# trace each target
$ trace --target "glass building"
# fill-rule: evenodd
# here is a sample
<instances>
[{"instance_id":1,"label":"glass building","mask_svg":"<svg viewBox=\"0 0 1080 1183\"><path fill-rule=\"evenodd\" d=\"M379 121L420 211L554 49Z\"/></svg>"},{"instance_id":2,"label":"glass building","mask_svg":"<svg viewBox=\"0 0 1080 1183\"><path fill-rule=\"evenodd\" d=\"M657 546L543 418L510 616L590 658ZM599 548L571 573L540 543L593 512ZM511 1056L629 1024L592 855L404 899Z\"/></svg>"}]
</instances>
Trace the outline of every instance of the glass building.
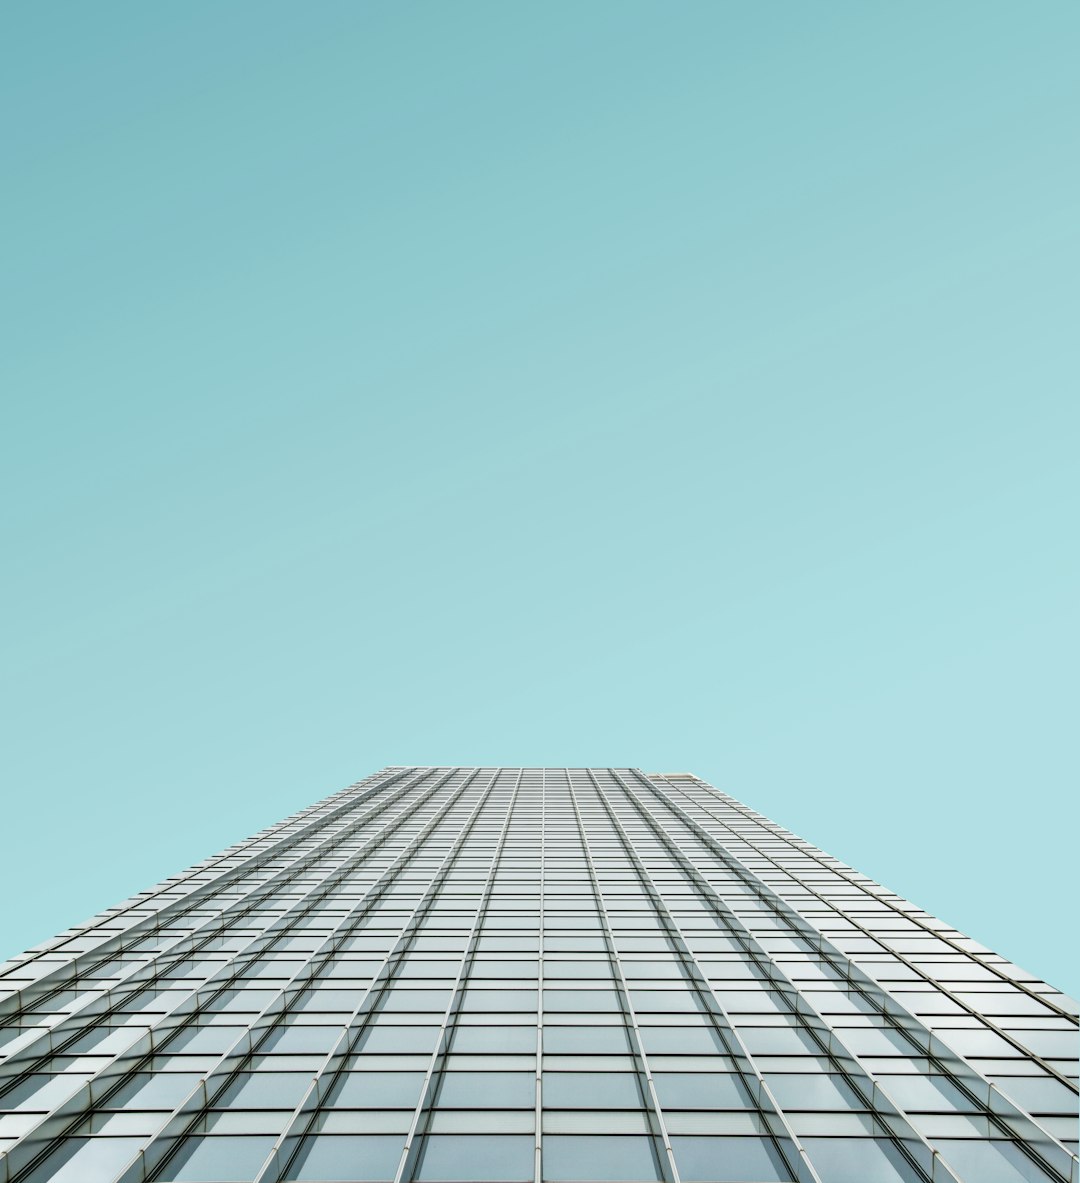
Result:
<instances>
[{"instance_id":1,"label":"glass building","mask_svg":"<svg viewBox=\"0 0 1080 1183\"><path fill-rule=\"evenodd\" d=\"M381 771L7 963L0 973L0 1183L151 1181L677 1181L839 1183L1077 1181L1077 1006L1061 993L695 777L625 769L391 768Z\"/></svg>"}]
</instances>

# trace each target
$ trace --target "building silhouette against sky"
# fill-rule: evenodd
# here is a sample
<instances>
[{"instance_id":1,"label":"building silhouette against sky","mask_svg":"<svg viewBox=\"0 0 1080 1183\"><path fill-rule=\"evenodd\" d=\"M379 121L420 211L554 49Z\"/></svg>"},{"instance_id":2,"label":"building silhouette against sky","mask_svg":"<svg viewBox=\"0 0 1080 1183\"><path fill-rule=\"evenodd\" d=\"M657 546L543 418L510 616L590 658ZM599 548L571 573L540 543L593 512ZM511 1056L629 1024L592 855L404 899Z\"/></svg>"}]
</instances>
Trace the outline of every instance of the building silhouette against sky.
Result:
<instances>
[{"instance_id":1,"label":"building silhouette against sky","mask_svg":"<svg viewBox=\"0 0 1080 1183\"><path fill-rule=\"evenodd\" d=\"M691 775L619 769L416 768L388 768L9 962L0 973L0 1183L285 1180L360 1181L675 1181L839 1183L1077 1183L1077 1005L1046 984Z\"/></svg>"}]
</instances>

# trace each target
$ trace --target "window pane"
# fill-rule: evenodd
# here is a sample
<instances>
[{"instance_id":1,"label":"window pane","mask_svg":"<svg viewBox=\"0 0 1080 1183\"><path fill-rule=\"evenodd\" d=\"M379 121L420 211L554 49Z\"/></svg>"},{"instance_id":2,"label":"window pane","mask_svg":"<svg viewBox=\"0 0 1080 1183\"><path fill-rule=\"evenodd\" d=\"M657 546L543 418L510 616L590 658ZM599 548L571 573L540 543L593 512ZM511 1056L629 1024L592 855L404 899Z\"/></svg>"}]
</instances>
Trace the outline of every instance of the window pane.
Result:
<instances>
[{"instance_id":1,"label":"window pane","mask_svg":"<svg viewBox=\"0 0 1080 1183\"><path fill-rule=\"evenodd\" d=\"M547 1135L543 1138L543 1179L552 1183L574 1180L618 1181L622 1183L644 1183L662 1178L652 1138L640 1135L617 1136Z\"/></svg>"},{"instance_id":2,"label":"window pane","mask_svg":"<svg viewBox=\"0 0 1080 1183\"><path fill-rule=\"evenodd\" d=\"M321 1135L306 1138L296 1160L284 1177L290 1180L326 1180L383 1181L393 1179L403 1150L404 1137L396 1135Z\"/></svg>"},{"instance_id":3,"label":"window pane","mask_svg":"<svg viewBox=\"0 0 1080 1183\"><path fill-rule=\"evenodd\" d=\"M313 1026L294 1025L286 1027L272 1033L259 1050L264 1053L269 1051L299 1053L328 1052L343 1032L341 1027ZM189 1045L184 1049L189 1051L194 1049ZM170 1051L178 1050L170 1046ZM209 1050L201 1047L197 1050Z\"/></svg>"},{"instance_id":4,"label":"window pane","mask_svg":"<svg viewBox=\"0 0 1080 1183\"><path fill-rule=\"evenodd\" d=\"M883 1139L863 1138L812 1138L802 1138L802 1143L823 1183L919 1183L919 1178L892 1143ZM979 1183L990 1183L984 1179Z\"/></svg>"},{"instance_id":5,"label":"window pane","mask_svg":"<svg viewBox=\"0 0 1080 1183\"><path fill-rule=\"evenodd\" d=\"M536 1046L536 1026L522 1025L518 1026L459 1026L455 1029L451 1050L456 1053L533 1053Z\"/></svg>"},{"instance_id":6,"label":"window pane","mask_svg":"<svg viewBox=\"0 0 1080 1183\"><path fill-rule=\"evenodd\" d=\"M959 1088L940 1075L906 1075L902 1076L881 1076L881 1083L891 1099L905 1111L914 1112L948 1113L953 1112L972 1112L975 1108L974 1104L967 1100Z\"/></svg>"},{"instance_id":7,"label":"window pane","mask_svg":"<svg viewBox=\"0 0 1080 1183\"><path fill-rule=\"evenodd\" d=\"M865 1108L851 1088L839 1076L826 1074L814 1075L807 1073L766 1073L765 1079L779 1106L784 1110L791 1109L848 1111Z\"/></svg>"},{"instance_id":8,"label":"window pane","mask_svg":"<svg viewBox=\"0 0 1080 1183\"><path fill-rule=\"evenodd\" d=\"M153 1109L172 1109L179 1105L192 1091L200 1079L199 1075L192 1073L138 1073L103 1104L108 1108Z\"/></svg>"},{"instance_id":9,"label":"window pane","mask_svg":"<svg viewBox=\"0 0 1080 1183\"><path fill-rule=\"evenodd\" d=\"M750 1055L795 1055L816 1050L816 1046L807 1032L791 1027L743 1027L738 1031Z\"/></svg>"},{"instance_id":10,"label":"window pane","mask_svg":"<svg viewBox=\"0 0 1080 1183\"><path fill-rule=\"evenodd\" d=\"M534 1142L532 1136L522 1135L428 1135L424 1141L415 1177L424 1183L481 1183L485 1180L524 1181L533 1179Z\"/></svg>"},{"instance_id":11,"label":"window pane","mask_svg":"<svg viewBox=\"0 0 1080 1183\"><path fill-rule=\"evenodd\" d=\"M644 1104L636 1075L632 1073L558 1072L544 1072L542 1082L542 1095L545 1108L636 1108Z\"/></svg>"},{"instance_id":12,"label":"window pane","mask_svg":"<svg viewBox=\"0 0 1080 1183\"><path fill-rule=\"evenodd\" d=\"M253 1136L211 1136L189 1139L160 1175L160 1179L190 1183L228 1183L253 1179L274 1145L274 1135Z\"/></svg>"},{"instance_id":13,"label":"window pane","mask_svg":"<svg viewBox=\"0 0 1080 1183\"><path fill-rule=\"evenodd\" d=\"M403 1026L375 1025L364 1035L360 1044L360 1051L367 1053L407 1052L433 1052L441 1029L436 1026Z\"/></svg>"},{"instance_id":14,"label":"window pane","mask_svg":"<svg viewBox=\"0 0 1080 1183\"><path fill-rule=\"evenodd\" d=\"M544 1007L546 1012L570 1011L574 1012L617 1011L621 1009L617 991L604 989L588 990L558 989L544 989Z\"/></svg>"},{"instance_id":15,"label":"window pane","mask_svg":"<svg viewBox=\"0 0 1080 1183\"><path fill-rule=\"evenodd\" d=\"M126 1165L134 1159L141 1145L141 1139L98 1137L91 1138L66 1138L50 1156L27 1177L27 1183L112 1183Z\"/></svg>"},{"instance_id":16,"label":"window pane","mask_svg":"<svg viewBox=\"0 0 1080 1183\"><path fill-rule=\"evenodd\" d=\"M71 1075L63 1074L51 1075L35 1072L4 1094L1 1104L6 1110L19 1108L30 1111L45 1111L56 1107L78 1090L89 1078L86 1074Z\"/></svg>"},{"instance_id":17,"label":"window pane","mask_svg":"<svg viewBox=\"0 0 1080 1183\"><path fill-rule=\"evenodd\" d=\"M392 1072L347 1072L343 1074L327 1102L328 1107L343 1108L415 1108L424 1078L424 1072Z\"/></svg>"},{"instance_id":18,"label":"window pane","mask_svg":"<svg viewBox=\"0 0 1080 1183\"><path fill-rule=\"evenodd\" d=\"M437 1103L440 1107L455 1107L506 1108L531 1107L535 1104L535 1074L522 1072L459 1072L451 1071L444 1073L438 1092Z\"/></svg>"},{"instance_id":19,"label":"window pane","mask_svg":"<svg viewBox=\"0 0 1080 1183\"><path fill-rule=\"evenodd\" d=\"M1064 1085L1050 1078L1013 1077L1007 1080L1001 1079L997 1081L998 1087L1016 1101L1030 1113L1057 1113L1075 1116L1077 1107L1076 1095Z\"/></svg>"},{"instance_id":20,"label":"window pane","mask_svg":"<svg viewBox=\"0 0 1080 1183\"><path fill-rule=\"evenodd\" d=\"M709 1183L741 1183L750 1179L757 1183L771 1183L775 1181L790 1181L793 1177L784 1165L782 1158L770 1140L756 1137L728 1137L685 1136L671 1138L672 1146L681 1179L686 1183L705 1181Z\"/></svg>"},{"instance_id":21,"label":"window pane","mask_svg":"<svg viewBox=\"0 0 1080 1183\"><path fill-rule=\"evenodd\" d=\"M306 1073L256 1072L242 1074L229 1086L224 1095L214 1102L217 1107L226 1106L241 1108L262 1108L266 1109L285 1108L291 1109L295 1107L312 1081L311 1075Z\"/></svg>"},{"instance_id":22,"label":"window pane","mask_svg":"<svg viewBox=\"0 0 1080 1183\"><path fill-rule=\"evenodd\" d=\"M718 1037L713 1031L703 1027L641 1027L641 1037L643 1046L647 1054L706 1054L715 1053L722 1050Z\"/></svg>"},{"instance_id":23,"label":"window pane","mask_svg":"<svg viewBox=\"0 0 1080 1183\"><path fill-rule=\"evenodd\" d=\"M752 1099L738 1078L732 1074L698 1073L657 1073L652 1077L660 1104L665 1108L678 1109L729 1109L753 1108Z\"/></svg>"},{"instance_id":24,"label":"window pane","mask_svg":"<svg viewBox=\"0 0 1080 1183\"><path fill-rule=\"evenodd\" d=\"M983 1183L1045 1183L1046 1176L1018 1147L1009 1142L993 1140L956 1140L940 1140L937 1144L946 1163L962 1178L976 1180Z\"/></svg>"},{"instance_id":25,"label":"window pane","mask_svg":"<svg viewBox=\"0 0 1080 1183\"><path fill-rule=\"evenodd\" d=\"M216 1026L192 1028L180 1033L168 1042L167 1049L171 1055L182 1051L186 1053L224 1053L244 1035L245 1028Z\"/></svg>"},{"instance_id":26,"label":"window pane","mask_svg":"<svg viewBox=\"0 0 1080 1183\"><path fill-rule=\"evenodd\" d=\"M543 1032L543 1051L548 1054L626 1054L631 1050L627 1030L621 1026L545 1026Z\"/></svg>"},{"instance_id":27,"label":"window pane","mask_svg":"<svg viewBox=\"0 0 1080 1183\"><path fill-rule=\"evenodd\" d=\"M537 992L533 990L503 990L468 988L464 995L461 1008L463 1012L501 1012L530 1011L535 1012L537 1004Z\"/></svg>"}]
</instances>

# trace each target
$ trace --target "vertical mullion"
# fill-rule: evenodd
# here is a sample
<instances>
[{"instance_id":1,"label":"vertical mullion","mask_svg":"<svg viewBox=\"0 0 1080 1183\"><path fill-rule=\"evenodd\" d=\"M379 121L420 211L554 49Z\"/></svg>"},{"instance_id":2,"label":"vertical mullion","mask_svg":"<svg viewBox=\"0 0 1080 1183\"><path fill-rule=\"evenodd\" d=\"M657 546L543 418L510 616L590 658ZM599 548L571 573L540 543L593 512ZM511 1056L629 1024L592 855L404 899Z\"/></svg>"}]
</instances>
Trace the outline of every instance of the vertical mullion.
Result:
<instances>
[{"instance_id":1,"label":"vertical mullion","mask_svg":"<svg viewBox=\"0 0 1080 1183\"><path fill-rule=\"evenodd\" d=\"M770 910L776 918L813 944L820 955L875 1007L877 1017L913 1042L941 1073L949 1078L996 1129L1016 1140L1022 1151L1053 1178L1071 1180L1077 1172L1076 1157L995 1085L980 1074L919 1019L806 920L796 909L760 879L699 823L640 772L633 770L636 777L704 842ZM776 981L788 984L780 990L797 990L775 962L762 949L759 957ZM663 828L650 809L639 802L639 806L653 821L660 832ZM710 883L711 893L727 912L731 911ZM740 921L749 942L758 943ZM881 1085L874 1081L874 1088L887 1095ZM687 860L699 875L696 864ZM1036 1058L1024 1051L1025 1058Z\"/></svg>"},{"instance_id":2,"label":"vertical mullion","mask_svg":"<svg viewBox=\"0 0 1080 1183\"><path fill-rule=\"evenodd\" d=\"M16 991L3 1001L3 1022L12 1022L24 1008L23 995L37 1004L72 978L111 959L131 938L160 927L163 917L174 921L212 897L219 888L240 878L245 871L258 867L271 853L278 854L295 846L303 837L319 830L332 819L354 808L358 801L349 799L321 818L315 818L292 832L287 832L273 845L224 870L217 878L196 887L186 895L169 903L123 931L76 955L70 963L52 970ZM235 848L204 865L195 865L176 881L132 902L115 912L95 917L83 928L72 930L72 935L83 935L106 922L113 924L127 912L148 906L155 897L195 874L201 874L227 858L233 857L239 852ZM407 774L407 770L369 787L364 796L365 800ZM269 829L269 833L296 821L312 810L325 806L324 801ZM240 851L266 838L267 831L240 845ZM350 786L341 793L347 793L357 786Z\"/></svg>"},{"instance_id":3,"label":"vertical mullion","mask_svg":"<svg viewBox=\"0 0 1080 1183\"><path fill-rule=\"evenodd\" d=\"M641 1036L637 1017L631 1001L628 985L624 974L588 840L587 830L582 817L570 769L564 770L572 807L583 849L592 888L605 936L610 961L615 972L625 1020L632 1033L635 1060L638 1067L639 1079L644 1076L654 1143L657 1136L661 1139L665 1154L659 1157L667 1183L680 1183L680 1178Z\"/></svg>"},{"instance_id":4,"label":"vertical mullion","mask_svg":"<svg viewBox=\"0 0 1080 1183\"><path fill-rule=\"evenodd\" d=\"M940 982L918 963L912 960L901 951L889 948L888 953L916 973L952 1002L983 1023L992 1031L1041 1068L1046 1073L1075 1093L1080 1092L1076 1081L1058 1070L1035 1052L1025 1047L1018 1039L987 1016L982 1014L946 983ZM760 857L771 863L805 891L831 909L839 910L816 889L801 878L797 871L783 866L771 855L761 850L749 838L739 835ZM870 940L880 943L878 936L856 916L841 912L845 920ZM725 824L710 809L666 781L672 790L688 798L691 803L719 824ZM1046 999L1008 978L1004 979L1041 1003L1046 1003ZM1061 1017L1067 1017L1074 1025L1077 1019L1060 1008L1047 1003ZM935 932L936 938L945 939Z\"/></svg>"},{"instance_id":5,"label":"vertical mullion","mask_svg":"<svg viewBox=\"0 0 1080 1183\"><path fill-rule=\"evenodd\" d=\"M544 992L546 887L546 835L547 819L546 804L547 782L547 769L543 768L541 773L540 869L537 962L537 1017L535 1074L536 1078L534 1132L534 1183L542 1183L543 1175L542 1143L543 1097L542 1069L543 1063Z\"/></svg>"},{"instance_id":6,"label":"vertical mullion","mask_svg":"<svg viewBox=\"0 0 1080 1183\"><path fill-rule=\"evenodd\" d=\"M133 966L129 974L106 991L107 998L129 985L144 989L153 984L175 961L182 960L198 951L202 943L213 938L229 923L234 923L299 875L348 833L354 832L380 813L389 804L399 800L425 778L427 773L399 789L392 799L366 811L343 832L322 841L318 847L263 881L198 925L180 941L145 964ZM112 945L112 939L89 951L96 959L74 971L71 978L77 983L80 974L104 964L123 949L110 949L105 956L97 957L104 947ZM68 1014L63 1023L49 1029L49 1054L55 1054L57 1042L85 1009ZM175 923L196 906L213 903L214 894L192 900L196 891L175 904L189 904L175 913L168 913L170 923ZM34 998L35 1007L65 986L61 980ZM21 996L18 1007L4 1016L4 1022L14 1022L25 1008ZM128 938L144 925L140 923L114 939L120 941ZM162 912L155 915L151 928L160 927ZM76 1027L69 1035L74 1039L83 1033L84 1027ZM220 878L205 886L217 888L223 884ZM104 1017L99 1013L93 1016L97 1024ZM421 799L426 800L434 790L429 790ZM87 1009L99 1000L86 1003ZM250 942L255 944L265 933Z\"/></svg>"},{"instance_id":7,"label":"vertical mullion","mask_svg":"<svg viewBox=\"0 0 1080 1183\"><path fill-rule=\"evenodd\" d=\"M181 1003L149 1029L142 1053L134 1052L137 1043L121 1052L69 1098L13 1143L5 1153L4 1164L35 1162L42 1158L42 1149L50 1153L55 1139L66 1135L143 1068L149 1056L168 1050L168 1042L189 1027L196 1026L208 1003L226 990L266 948L252 949L267 939L267 932L276 928L267 949L290 930L289 926L310 907L310 897L343 869L337 867L299 900L286 913L195 988ZM260 1042L287 1013L288 1001L282 1009L282 1001L305 974L308 978L299 989L306 989L320 970L311 965L321 954L320 950L277 991L275 996L249 1023L237 1042L223 1053L208 1074L174 1110L154 1136L151 1146L160 1140L165 1149L154 1156L154 1169L172 1150L165 1140L172 1136L179 1137L207 1106L208 1082L241 1049L245 1058L253 1053L253 1033L257 1032ZM351 924L387 886L382 882L406 861L410 852L445 814L445 805L404 849L324 942L324 948L342 938L341 929ZM404 824L408 814L397 814L353 858L358 861L382 844L390 834ZM100 1082L113 1064L127 1063L104 1088ZM451 774L425 793L423 800L429 799ZM149 1161L145 1152L140 1155L139 1166ZM108 1015L120 1004L119 1000L111 1004ZM268 1018L269 1022L262 1028L256 1026ZM84 1024L73 1035L89 1028Z\"/></svg>"},{"instance_id":8,"label":"vertical mullion","mask_svg":"<svg viewBox=\"0 0 1080 1183\"><path fill-rule=\"evenodd\" d=\"M327 1055L311 1086L294 1109L293 1115L257 1176L257 1183L269 1183L282 1177L306 1135L311 1132L323 1102L335 1085L356 1044L366 1029L368 1019L378 1001L391 985L391 979L398 963L438 892L442 875L453 866L495 786L497 774L492 778L463 824L459 833L439 865L434 871L422 897L413 910L362 998L347 1022L342 1036ZM425 841L478 775L479 769L473 768L456 794L426 828ZM409 861L420 851L422 844L410 852Z\"/></svg>"},{"instance_id":9,"label":"vertical mullion","mask_svg":"<svg viewBox=\"0 0 1080 1183\"><path fill-rule=\"evenodd\" d=\"M857 872L808 842L797 837L729 795L699 781L695 782L710 791L723 805L762 828L774 839L782 842L798 854L811 859L824 869L863 891L877 903L882 904L935 939L947 944L955 951L969 957L974 955L952 936L928 924L921 909L915 913L909 912L894 902L897 897L891 892L880 895L869 892ZM1056 1003L1052 998L1032 990L1029 984L1011 976L997 963L980 959L978 963L1003 981L1053 1011L1057 1016L1075 1024L1078 1016ZM752 837L741 833L740 838L760 857L772 863L811 894L818 895L816 891L799 878L798 874L761 848ZM666 784L672 792L689 800L721 825L727 825L707 804L691 795L685 787L674 785L668 777L654 776ZM1025 1056L1034 1056L1027 1048Z\"/></svg>"},{"instance_id":10,"label":"vertical mullion","mask_svg":"<svg viewBox=\"0 0 1080 1183\"><path fill-rule=\"evenodd\" d=\"M336 926L319 951L278 992L277 996L249 1023L245 1036L223 1055L188 1099L179 1105L154 1140L172 1139L152 1161L147 1159L144 1166L146 1177L150 1178L159 1170L185 1135L190 1133L226 1086L258 1050L271 1032L286 1024L291 1014L289 1007L319 976L324 966L332 962L333 955L374 903L380 900L427 841L446 819L449 811L466 791L476 776L472 772L407 844ZM370 997L381 988L380 971L376 973L353 1014L360 1012ZM228 1065L240 1045L244 1043L238 1064ZM137 1174L122 1177L124 1183L135 1183L141 1176ZM452 770L437 783L439 788L454 777ZM396 827L404 823L399 815L388 825ZM377 834L372 843L380 846L382 839ZM383 962L383 968L392 955L393 947ZM290 1127L291 1121L279 1140L283 1140ZM256 1025L268 1019L261 1028ZM318 957L318 965L311 964Z\"/></svg>"},{"instance_id":11,"label":"vertical mullion","mask_svg":"<svg viewBox=\"0 0 1080 1183\"><path fill-rule=\"evenodd\" d=\"M912 1167L928 1181L953 1180L954 1176L938 1158L933 1146L908 1121L901 1110L888 1100L887 1095L845 1047L837 1031L806 1000L798 988L777 965L684 852L680 852L675 864L681 866L700 892L704 888L714 908L731 926L746 952L788 1003L792 1017L802 1025L819 1046L822 1054L832 1062L874 1117L880 1132L889 1138ZM653 833L669 852L677 846L648 810L641 806L624 781L612 769L612 775ZM908 1142L922 1147L926 1162L919 1162L911 1151ZM761 1086L773 1104L777 1104L763 1078ZM718 1005L724 1009L706 976L701 973ZM893 1110L884 1112L883 1100ZM897 1122L901 1128L899 1136L893 1127ZM742 1046L741 1038L733 1027L733 1033ZM776 1106L785 1125L786 1121L781 1110ZM752 1057L747 1054L750 1062L757 1069Z\"/></svg>"},{"instance_id":12,"label":"vertical mullion","mask_svg":"<svg viewBox=\"0 0 1080 1183\"><path fill-rule=\"evenodd\" d=\"M806 999L796 985L769 955L688 855L680 849L652 813L618 774L614 776L649 827L698 888L731 925L744 949L787 1002L821 1050L878 1120L881 1128L912 1167L928 1178L953 1178L952 1171L946 1167L932 1143L910 1124L902 1109L879 1083L846 1048L838 1031ZM1035 1150L1029 1150L1030 1155L1049 1167L1050 1175L1064 1177ZM921 1164L911 1151L911 1145L918 1145L927 1161ZM942 1064L942 1071L961 1088L962 1083ZM988 1108L984 1108L984 1116L994 1119ZM901 1137L892 1127L900 1124ZM882 1013L881 1018L890 1021L890 1016Z\"/></svg>"},{"instance_id":13,"label":"vertical mullion","mask_svg":"<svg viewBox=\"0 0 1080 1183\"><path fill-rule=\"evenodd\" d=\"M426 1072L395 1177L394 1183L399 1183L412 1178L430 1119L449 1048L448 1031L452 1020L456 1022L462 994L467 985L476 946L486 914L487 908L523 778L523 770L519 769L477 908L441 1025L440 1034ZM495 775L496 780L504 770L498 769Z\"/></svg>"},{"instance_id":14,"label":"vertical mullion","mask_svg":"<svg viewBox=\"0 0 1080 1183\"><path fill-rule=\"evenodd\" d=\"M753 1098L771 1138L792 1174L802 1183L821 1183L798 1138L790 1127L754 1060L746 1049L725 1008L713 988L651 875L594 773L590 768L589 774L610 821L618 833L626 854L668 935L677 949L682 963L689 962L695 972L691 978L696 993L702 994L702 983L712 1005L706 1008L744 1086ZM793 1156L785 1146L785 1141L794 1149ZM749 1065L751 1072L747 1073L743 1065ZM613 769L608 771L618 779Z\"/></svg>"}]
</instances>

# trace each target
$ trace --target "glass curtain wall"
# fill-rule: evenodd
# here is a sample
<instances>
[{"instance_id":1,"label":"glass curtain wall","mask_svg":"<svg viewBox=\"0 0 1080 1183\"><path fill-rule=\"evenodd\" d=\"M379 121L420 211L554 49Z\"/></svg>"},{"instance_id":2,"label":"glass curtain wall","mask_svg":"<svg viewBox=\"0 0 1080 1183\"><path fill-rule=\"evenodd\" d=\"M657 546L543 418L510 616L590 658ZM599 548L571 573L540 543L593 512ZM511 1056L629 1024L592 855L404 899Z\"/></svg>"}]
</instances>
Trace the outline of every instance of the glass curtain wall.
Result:
<instances>
[{"instance_id":1,"label":"glass curtain wall","mask_svg":"<svg viewBox=\"0 0 1080 1183\"><path fill-rule=\"evenodd\" d=\"M1077 1183L1077 1005L1059 992L694 776L619 769L389 767L36 948L0 968L0 1183L126 1183L308 1180L326 1183L586 1183Z\"/></svg>"}]
</instances>

